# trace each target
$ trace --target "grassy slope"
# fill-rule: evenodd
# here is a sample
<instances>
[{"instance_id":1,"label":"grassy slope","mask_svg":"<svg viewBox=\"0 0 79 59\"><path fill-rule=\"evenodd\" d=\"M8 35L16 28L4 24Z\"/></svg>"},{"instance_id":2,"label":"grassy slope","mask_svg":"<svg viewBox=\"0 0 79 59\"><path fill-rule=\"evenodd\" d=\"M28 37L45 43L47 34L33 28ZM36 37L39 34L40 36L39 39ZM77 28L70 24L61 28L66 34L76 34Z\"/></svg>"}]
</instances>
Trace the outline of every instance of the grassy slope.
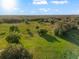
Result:
<instances>
[{"instance_id":1,"label":"grassy slope","mask_svg":"<svg viewBox=\"0 0 79 59\"><path fill-rule=\"evenodd\" d=\"M33 55L33 59L77 59L79 54L79 52L78 54L79 49L78 45L75 44L71 42L61 38L54 36L56 38L52 38L53 34L53 32L51 24L40 24L35 22L31 22L33 23L27 24L27 25L23 23L19 24L17 24L21 32L22 33L18 33L21 35L21 40L20 40L23 46L29 50L27 51L30 51ZM5 39L5 38L7 35L9 31L9 26L10 28L11 24L1 24L0 27L0 32L6 32L6 34L4 35L0 35L0 49L1 49L5 48L8 44ZM47 33L51 36L46 37L52 40L55 40L53 41L49 41L49 40L39 36L36 31L37 31L35 28L37 25L41 27L39 28L44 28L48 30L49 32ZM29 28L34 35L33 37L30 37L27 33L26 29L28 29ZM73 34L75 33L73 32L69 32Z\"/></svg>"}]
</instances>

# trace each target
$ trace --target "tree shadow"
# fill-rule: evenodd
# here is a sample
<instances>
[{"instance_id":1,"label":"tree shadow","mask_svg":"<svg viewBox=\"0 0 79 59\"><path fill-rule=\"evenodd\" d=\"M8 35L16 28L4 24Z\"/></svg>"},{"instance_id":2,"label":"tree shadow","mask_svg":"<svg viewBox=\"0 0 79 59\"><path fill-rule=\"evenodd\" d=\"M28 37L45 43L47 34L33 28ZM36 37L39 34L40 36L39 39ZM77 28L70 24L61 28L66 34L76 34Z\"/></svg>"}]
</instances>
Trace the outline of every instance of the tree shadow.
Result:
<instances>
[{"instance_id":1,"label":"tree shadow","mask_svg":"<svg viewBox=\"0 0 79 59\"><path fill-rule=\"evenodd\" d=\"M48 34L44 34L39 36L45 39L49 42L55 42L55 41L59 42L55 37Z\"/></svg>"},{"instance_id":2,"label":"tree shadow","mask_svg":"<svg viewBox=\"0 0 79 59\"><path fill-rule=\"evenodd\" d=\"M79 38L75 38L74 36L70 35L67 33L64 34L60 37L62 38L67 41L68 41L77 45L79 45Z\"/></svg>"}]
</instances>

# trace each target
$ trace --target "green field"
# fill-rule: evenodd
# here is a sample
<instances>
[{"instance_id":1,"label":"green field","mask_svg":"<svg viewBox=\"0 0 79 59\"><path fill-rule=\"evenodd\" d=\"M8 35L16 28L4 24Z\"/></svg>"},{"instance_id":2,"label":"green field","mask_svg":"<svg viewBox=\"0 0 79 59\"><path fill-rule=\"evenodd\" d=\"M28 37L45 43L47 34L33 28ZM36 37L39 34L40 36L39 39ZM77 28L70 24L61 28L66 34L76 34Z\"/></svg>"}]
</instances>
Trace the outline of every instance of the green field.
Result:
<instances>
[{"instance_id":1,"label":"green field","mask_svg":"<svg viewBox=\"0 0 79 59\"><path fill-rule=\"evenodd\" d=\"M20 41L23 46L33 55L33 59L78 59L79 57L79 43L78 45L79 39L79 35L78 31L74 30L67 32L65 37L61 38L62 37L58 37L53 34L53 25L52 25L49 23L41 23L43 24L36 22L30 22L30 24L20 23L15 24L17 25L20 31L19 33L15 33L17 34L21 36L21 37ZM2 49L6 48L9 44L5 39L6 37L9 33L9 27L14 24L12 24L2 23L4 24L0 24L0 45L0 49ZM39 26L40 29L44 29L48 30L47 34L44 36L42 36L38 35L37 30L39 29L36 29L36 26ZM27 29L31 29L30 30L33 36L30 36L27 31ZM4 32L7 33L2 35L1 33L4 33ZM72 38L73 36L73 40Z\"/></svg>"}]
</instances>

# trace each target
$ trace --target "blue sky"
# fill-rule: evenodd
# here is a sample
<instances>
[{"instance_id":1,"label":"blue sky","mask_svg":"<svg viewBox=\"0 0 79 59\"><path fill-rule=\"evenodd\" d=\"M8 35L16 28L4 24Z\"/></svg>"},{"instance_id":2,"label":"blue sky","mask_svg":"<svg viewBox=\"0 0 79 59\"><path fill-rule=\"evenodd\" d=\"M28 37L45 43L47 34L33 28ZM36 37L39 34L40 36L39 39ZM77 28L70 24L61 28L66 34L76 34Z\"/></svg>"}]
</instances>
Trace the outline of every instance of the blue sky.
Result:
<instances>
[{"instance_id":1,"label":"blue sky","mask_svg":"<svg viewBox=\"0 0 79 59\"><path fill-rule=\"evenodd\" d=\"M79 7L78 9L79 5L79 0L0 0L0 15L66 15L79 14Z\"/></svg>"}]
</instances>

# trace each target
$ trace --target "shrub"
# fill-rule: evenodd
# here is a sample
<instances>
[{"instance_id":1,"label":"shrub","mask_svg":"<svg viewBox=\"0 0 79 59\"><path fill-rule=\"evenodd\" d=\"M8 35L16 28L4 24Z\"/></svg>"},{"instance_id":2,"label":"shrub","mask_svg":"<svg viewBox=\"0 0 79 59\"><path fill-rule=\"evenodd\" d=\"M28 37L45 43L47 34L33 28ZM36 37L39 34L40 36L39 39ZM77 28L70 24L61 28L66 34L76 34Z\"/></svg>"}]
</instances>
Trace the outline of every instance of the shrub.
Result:
<instances>
[{"instance_id":1,"label":"shrub","mask_svg":"<svg viewBox=\"0 0 79 59\"><path fill-rule=\"evenodd\" d=\"M39 29L39 26L36 26L36 29Z\"/></svg>"},{"instance_id":2,"label":"shrub","mask_svg":"<svg viewBox=\"0 0 79 59\"><path fill-rule=\"evenodd\" d=\"M29 20L30 21L31 20L27 19L23 19L24 23L26 24L30 24Z\"/></svg>"},{"instance_id":3,"label":"shrub","mask_svg":"<svg viewBox=\"0 0 79 59\"><path fill-rule=\"evenodd\" d=\"M13 25L11 26L10 27L10 32L19 32L19 30L17 26Z\"/></svg>"},{"instance_id":4,"label":"shrub","mask_svg":"<svg viewBox=\"0 0 79 59\"><path fill-rule=\"evenodd\" d=\"M26 24L30 24L28 20L25 21Z\"/></svg>"},{"instance_id":5,"label":"shrub","mask_svg":"<svg viewBox=\"0 0 79 59\"><path fill-rule=\"evenodd\" d=\"M42 35L47 34L48 31L45 29L41 29L38 31L39 35Z\"/></svg>"},{"instance_id":6,"label":"shrub","mask_svg":"<svg viewBox=\"0 0 79 59\"><path fill-rule=\"evenodd\" d=\"M5 35L6 33L5 32L1 32L0 35Z\"/></svg>"},{"instance_id":7,"label":"shrub","mask_svg":"<svg viewBox=\"0 0 79 59\"><path fill-rule=\"evenodd\" d=\"M37 19L39 20L38 23L40 23L44 22L44 19L43 18L39 18L41 19Z\"/></svg>"},{"instance_id":8,"label":"shrub","mask_svg":"<svg viewBox=\"0 0 79 59\"><path fill-rule=\"evenodd\" d=\"M28 34L32 37L33 37L33 33L29 30L31 29L28 29L26 30Z\"/></svg>"},{"instance_id":9,"label":"shrub","mask_svg":"<svg viewBox=\"0 0 79 59\"><path fill-rule=\"evenodd\" d=\"M32 59L32 55L24 48L20 45L11 45L3 51L1 53L0 59Z\"/></svg>"},{"instance_id":10,"label":"shrub","mask_svg":"<svg viewBox=\"0 0 79 59\"><path fill-rule=\"evenodd\" d=\"M56 22L52 21L51 20L51 24L54 24Z\"/></svg>"},{"instance_id":11,"label":"shrub","mask_svg":"<svg viewBox=\"0 0 79 59\"><path fill-rule=\"evenodd\" d=\"M20 36L19 36L15 34L11 34L7 36L6 39L8 42L9 43L19 43Z\"/></svg>"}]
</instances>

